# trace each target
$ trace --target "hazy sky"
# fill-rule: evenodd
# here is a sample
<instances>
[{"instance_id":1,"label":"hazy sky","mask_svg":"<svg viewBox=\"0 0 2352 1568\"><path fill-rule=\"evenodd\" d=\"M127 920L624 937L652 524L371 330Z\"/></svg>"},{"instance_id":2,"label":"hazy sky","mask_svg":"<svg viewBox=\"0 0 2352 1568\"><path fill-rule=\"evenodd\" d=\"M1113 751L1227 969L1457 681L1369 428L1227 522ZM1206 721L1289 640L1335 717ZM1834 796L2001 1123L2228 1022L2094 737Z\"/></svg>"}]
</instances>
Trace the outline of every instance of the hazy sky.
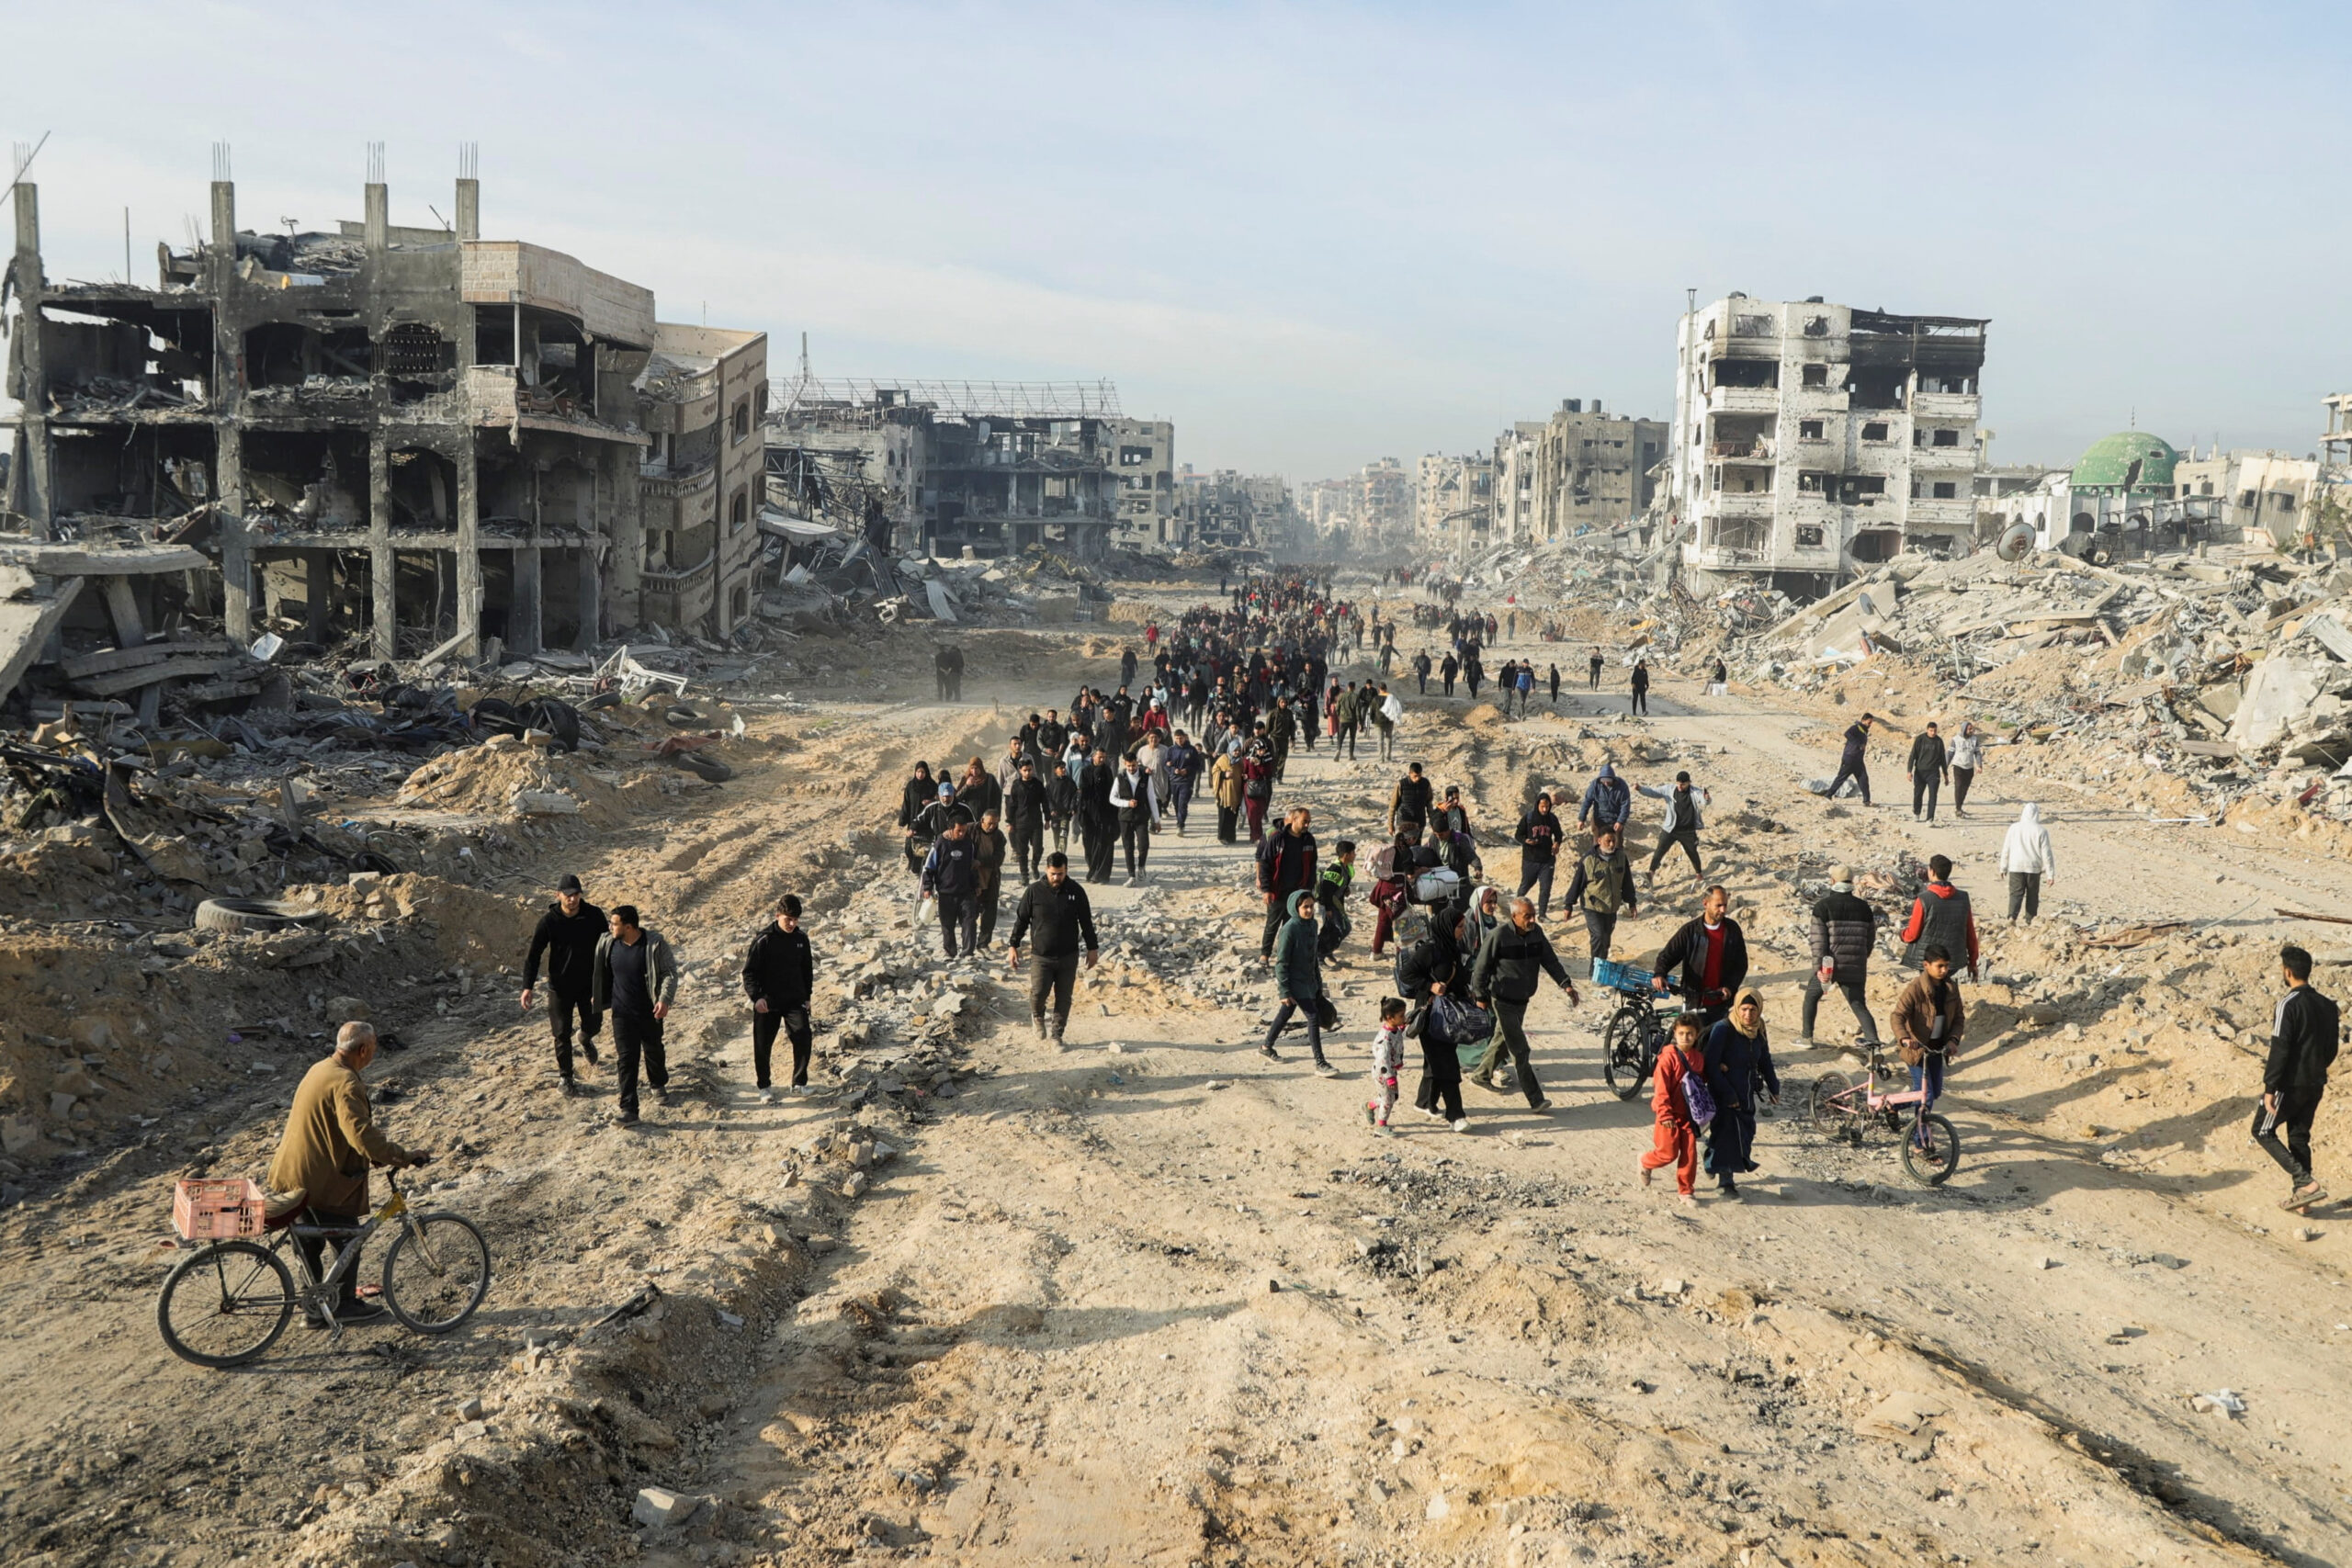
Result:
<instances>
[{"instance_id":1,"label":"hazy sky","mask_svg":"<svg viewBox=\"0 0 2352 1568\"><path fill-rule=\"evenodd\" d=\"M1174 420L1178 461L1322 477L1379 457L1486 446L1498 427L1577 396L1661 417L1670 408L1672 332L1685 288L1992 318L1984 402L1997 460L2060 460L2132 420L2174 440L2312 449L2325 393L2352 387L2350 11L2340 6L1669 5L1490 6L376 6L4 4L0 133L51 141L36 164L51 277L119 275L127 204L137 280L204 209L212 141L231 141L245 226L358 217L366 141L386 141L395 223L447 215L458 141L481 143L484 235L538 241L654 288L665 318L765 329L781 375L808 331L820 374L1115 379L1128 412Z\"/></svg>"}]
</instances>

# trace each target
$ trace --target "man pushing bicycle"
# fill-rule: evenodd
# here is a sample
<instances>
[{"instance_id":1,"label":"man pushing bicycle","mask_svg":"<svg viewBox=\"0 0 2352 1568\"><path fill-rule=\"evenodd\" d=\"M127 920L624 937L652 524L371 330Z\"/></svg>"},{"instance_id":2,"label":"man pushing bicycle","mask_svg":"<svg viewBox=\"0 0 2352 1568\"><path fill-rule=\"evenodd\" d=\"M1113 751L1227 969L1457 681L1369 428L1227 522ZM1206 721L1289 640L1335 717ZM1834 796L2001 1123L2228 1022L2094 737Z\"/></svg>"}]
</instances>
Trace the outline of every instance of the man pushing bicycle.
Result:
<instances>
[{"instance_id":1,"label":"man pushing bicycle","mask_svg":"<svg viewBox=\"0 0 2352 1568\"><path fill-rule=\"evenodd\" d=\"M423 1166L429 1155L402 1149L374 1126L371 1103L360 1074L376 1056L379 1039L371 1024L354 1021L341 1026L333 1053L309 1069L297 1090L281 1142L268 1171L268 1187L281 1194L300 1193L317 1225L357 1228L369 1211L369 1172L372 1166ZM356 1269L344 1271L334 1315L345 1326L378 1322L388 1315L381 1306L356 1301ZM333 1239L338 1260L347 1242L340 1238L297 1234L295 1240L315 1278L323 1278L322 1260L324 1244ZM306 1313L306 1326L326 1327L325 1317Z\"/></svg>"}]
</instances>

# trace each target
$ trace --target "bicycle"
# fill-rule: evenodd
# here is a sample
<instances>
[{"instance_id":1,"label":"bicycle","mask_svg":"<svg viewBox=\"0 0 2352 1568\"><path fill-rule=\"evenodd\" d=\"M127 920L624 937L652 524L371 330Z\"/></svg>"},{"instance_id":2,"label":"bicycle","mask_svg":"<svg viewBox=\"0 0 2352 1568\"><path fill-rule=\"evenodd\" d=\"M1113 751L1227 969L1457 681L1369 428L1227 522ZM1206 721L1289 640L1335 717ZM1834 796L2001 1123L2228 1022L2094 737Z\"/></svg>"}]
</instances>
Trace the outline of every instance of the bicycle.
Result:
<instances>
[{"instance_id":1,"label":"bicycle","mask_svg":"<svg viewBox=\"0 0 2352 1568\"><path fill-rule=\"evenodd\" d=\"M1604 1080L1620 1100L1634 1099L1652 1075L1682 1007L1679 1000L1661 1007L1649 972L1607 960L1596 960L1590 968L1594 985L1615 991L1617 1005L1603 1025L1602 1037Z\"/></svg>"},{"instance_id":2,"label":"bicycle","mask_svg":"<svg viewBox=\"0 0 2352 1568\"><path fill-rule=\"evenodd\" d=\"M1958 1169L1960 1144L1956 1130L1948 1117L1928 1111L1926 1091L1907 1087L1888 1093L1879 1090L1879 1074L1895 1070L1880 1049L1871 1050L1865 1074L1826 1073L1812 1086L1807 1116L1817 1127L1832 1122L1850 1125L1858 1144L1873 1122L1902 1134L1902 1162L1906 1175L1919 1186L1939 1186Z\"/></svg>"},{"instance_id":3,"label":"bicycle","mask_svg":"<svg viewBox=\"0 0 2352 1568\"><path fill-rule=\"evenodd\" d=\"M477 1226L462 1216L444 1211L413 1212L394 1173L387 1171L390 1197L362 1223L338 1225L301 1223L305 1210L299 1202L272 1209L256 1183L242 1180L182 1181L175 1195L175 1223L187 1245L205 1243L166 1273L157 1305L157 1325L169 1349L189 1362L213 1369L234 1367L259 1358L282 1336L298 1306L324 1321L333 1340L343 1331L334 1309L344 1279L356 1269L365 1243L387 1224L398 1227L381 1262L380 1298L394 1318L412 1332L437 1336L453 1332L469 1319L485 1298L492 1278L488 1247ZM290 1240L313 1238L340 1239L341 1251L323 1276L315 1274L300 1247L293 1248L301 1285L282 1255Z\"/></svg>"}]
</instances>

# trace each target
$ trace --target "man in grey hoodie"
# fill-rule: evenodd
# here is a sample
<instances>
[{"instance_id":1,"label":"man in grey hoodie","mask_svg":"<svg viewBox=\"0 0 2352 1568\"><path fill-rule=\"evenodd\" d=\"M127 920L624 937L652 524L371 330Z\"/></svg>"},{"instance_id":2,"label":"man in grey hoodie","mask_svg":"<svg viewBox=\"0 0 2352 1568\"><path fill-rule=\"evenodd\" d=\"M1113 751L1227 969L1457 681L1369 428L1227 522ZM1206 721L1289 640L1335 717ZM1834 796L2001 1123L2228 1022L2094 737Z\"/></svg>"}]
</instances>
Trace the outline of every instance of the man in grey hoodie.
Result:
<instances>
[{"instance_id":1,"label":"man in grey hoodie","mask_svg":"<svg viewBox=\"0 0 2352 1568\"><path fill-rule=\"evenodd\" d=\"M593 1004L609 1019L616 1055L619 1124L631 1125L639 1121L638 1081L641 1058L647 1081L664 1106L671 1103L662 1027L676 996L678 971L673 951L661 932L643 927L638 908L624 904L612 909L610 932L597 942L591 975Z\"/></svg>"}]
</instances>

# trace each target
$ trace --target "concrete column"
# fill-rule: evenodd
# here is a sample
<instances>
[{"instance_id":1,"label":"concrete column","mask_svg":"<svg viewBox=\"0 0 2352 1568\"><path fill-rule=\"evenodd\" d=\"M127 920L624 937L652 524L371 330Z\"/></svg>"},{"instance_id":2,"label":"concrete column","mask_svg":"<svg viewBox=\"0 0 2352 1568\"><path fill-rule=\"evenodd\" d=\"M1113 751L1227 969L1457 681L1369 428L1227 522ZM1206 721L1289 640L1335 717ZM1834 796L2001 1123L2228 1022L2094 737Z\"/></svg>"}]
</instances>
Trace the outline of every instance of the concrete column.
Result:
<instances>
[{"instance_id":1,"label":"concrete column","mask_svg":"<svg viewBox=\"0 0 2352 1568\"><path fill-rule=\"evenodd\" d=\"M330 550L310 549L301 553L305 601L304 637L307 641L316 642L324 641L333 601L335 553Z\"/></svg>"},{"instance_id":2,"label":"concrete column","mask_svg":"<svg viewBox=\"0 0 2352 1568\"><path fill-rule=\"evenodd\" d=\"M602 563L597 551L593 546L579 551L578 586L580 626L578 647L583 650L601 638L603 624Z\"/></svg>"},{"instance_id":3,"label":"concrete column","mask_svg":"<svg viewBox=\"0 0 2352 1568\"><path fill-rule=\"evenodd\" d=\"M480 200L480 181L474 178L459 178L456 183L455 217L454 223L457 238L463 242L480 239L479 204Z\"/></svg>"},{"instance_id":4,"label":"concrete column","mask_svg":"<svg viewBox=\"0 0 2352 1568\"><path fill-rule=\"evenodd\" d=\"M21 297L23 332L13 345L22 371L25 392L19 412L20 426L6 496L6 505L31 520L35 538L49 539L54 503L53 479L54 456L46 412L48 406L45 355L40 325L45 284L40 263L37 186L19 183L14 192L16 278Z\"/></svg>"},{"instance_id":5,"label":"concrete column","mask_svg":"<svg viewBox=\"0 0 2352 1568\"><path fill-rule=\"evenodd\" d=\"M252 556L250 540L243 525L241 419L243 379L241 304L243 296L236 281L236 222L233 182L217 179L210 184L210 243L205 259L210 293L215 298L213 406L216 437L215 484L222 561L224 629L234 641L246 642L252 638Z\"/></svg>"},{"instance_id":6,"label":"concrete column","mask_svg":"<svg viewBox=\"0 0 2352 1568\"><path fill-rule=\"evenodd\" d=\"M537 547L518 546L513 550L512 582L506 644L508 652L530 656L540 651L543 644L542 551Z\"/></svg>"},{"instance_id":7,"label":"concrete column","mask_svg":"<svg viewBox=\"0 0 2352 1568\"><path fill-rule=\"evenodd\" d=\"M459 647L469 655L480 651L480 629L484 593L480 555L479 513L479 463L470 431L467 433L458 452L456 575L457 630L465 634L468 640Z\"/></svg>"},{"instance_id":8,"label":"concrete column","mask_svg":"<svg viewBox=\"0 0 2352 1568\"><path fill-rule=\"evenodd\" d=\"M390 496L388 444L380 430L371 434L369 446L371 641L375 658L381 660L397 658L397 564L390 538L391 504Z\"/></svg>"},{"instance_id":9,"label":"concrete column","mask_svg":"<svg viewBox=\"0 0 2352 1568\"><path fill-rule=\"evenodd\" d=\"M389 217L389 201L388 186L381 183L369 183L365 186L365 245L372 253L381 253L388 247Z\"/></svg>"},{"instance_id":10,"label":"concrete column","mask_svg":"<svg viewBox=\"0 0 2352 1568\"><path fill-rule=\"evenodd\" d=\"M221 544L224 629L231 639L242 643L250 642L254 635L252 599L253 555L250 538L243 521L242 430L232 415L220 421L217 430L216 471L219 492L219 528Z\"/></svg>"}]
</instances>

